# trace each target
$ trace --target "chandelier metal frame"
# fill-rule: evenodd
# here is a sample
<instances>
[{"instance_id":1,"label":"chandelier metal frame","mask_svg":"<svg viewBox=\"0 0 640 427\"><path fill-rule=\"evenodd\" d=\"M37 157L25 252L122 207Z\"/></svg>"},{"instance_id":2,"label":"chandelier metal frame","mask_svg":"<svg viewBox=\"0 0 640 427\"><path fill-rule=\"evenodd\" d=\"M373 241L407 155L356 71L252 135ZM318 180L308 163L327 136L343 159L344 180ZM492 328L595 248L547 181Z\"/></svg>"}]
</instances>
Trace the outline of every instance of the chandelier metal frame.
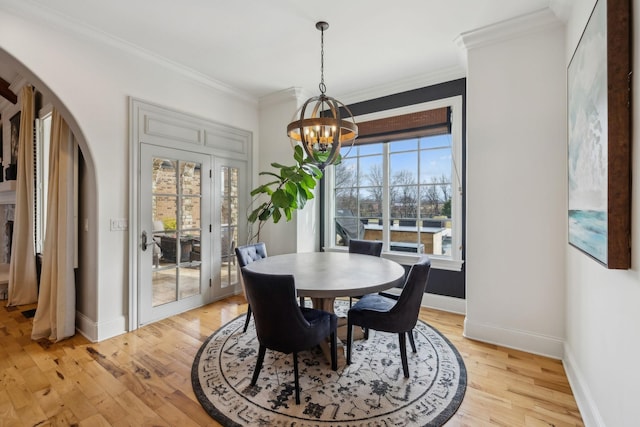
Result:
<instances>
[{"instance_id":1,"label":"chandelier metal frame","mask_svg":"<svg viewBox=\"0 0 640 427\"><path fill-rule=\"evenodd\" d=\"M349 108L341 102L331 97L326 95L326 86L324 82L324 32L329 26L328 22L320 21L316 23L316 28L321 31L321 78L319 86L320 95L308 99L294 115L294 119L287 127L287 133L293 144L301 144L307 156L321 169L338 161L341 147L349 143L353 144L358 135L358 127ZM347 116L343 117L341 112L346 112Z\"/></svg>"}]
</instances>

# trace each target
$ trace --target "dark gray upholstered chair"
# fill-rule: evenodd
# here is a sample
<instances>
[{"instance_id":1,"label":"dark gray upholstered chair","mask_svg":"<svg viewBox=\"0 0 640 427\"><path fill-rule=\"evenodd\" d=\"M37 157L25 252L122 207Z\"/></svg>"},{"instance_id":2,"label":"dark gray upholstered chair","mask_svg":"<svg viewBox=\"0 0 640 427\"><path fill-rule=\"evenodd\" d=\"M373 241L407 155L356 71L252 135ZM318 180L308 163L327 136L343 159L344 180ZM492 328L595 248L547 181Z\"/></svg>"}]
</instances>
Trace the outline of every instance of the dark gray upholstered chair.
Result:
<instances>
[{"instance_id":1,"label":"dark gray upholstered chair","mask_svg":"<svg viewBox=\"0 0 640 427\"><path fill-rule=\"evenodd\" d=\"M349 253L354 253L375 256L380 257L381 255L383 243L380 241L373 241L352 239L349 242Z\"/></svg>"},{"instance_id":2,"label":"dark gray upholstered chair","mask_svg":"<svg viewBox=\"0 0 640 427\"><path fill-rule=\"evenodd\" d=\"M268 257L265 243L259 242L261 243L252 244L236 247L235 252L238 263L241 268L257 260ZM246 332L251 317L252 311L251 305L249 303L243 332Z\"/></svg>"},{"instance_id":3,"label":"dark gray upholstered chair","mask_svg":"<svg viewBox=\"0 0 640 427\"><path fill-rule=\"evenodd\" d=\"M425 291L430 269L430 259L426 256L422 256L418 262L412 266L400 295L397 301L377 294L365 295L348 311L347 332L347 364L351 364L351 352L353 337L352 332L353 326L357 325L367 329L395 333L399 335L399 346L404 375L408 379L409 373L406 351L406 335L408 335L412 350L415 354L416 349L412 331L417 322L422 297Z\"/></svg>"},{"instance_id":4,"label":"dark gray upholstered chair","mask_svg":"<svg viewBox=\"0 0 640 427\"><path fill-rule=\"evenodd\" d=\"M349 241L349 247L348 249L349 253L354 253L375 256L380 258L381 255L383 244L381 241L373 241L353 239ZM349 297L349 304L351 308L353 301L353 297ZM359 296L354 298L360 298Z\"/></svg>"},{"instance_id":5,"label":"dark gray upholstered chair","mask_svg":"<svg viewBox=\"0 0 640 427\"><path fill-rule=\"evenodd\" d=\"M259 376L267 349L273 350L287 354L293 353L293 365L294 371L296 404L300 403L299 379L297 359L297 353L311 348L319 344L329 336L331 341L331 365L333 370L337 370L337 340L336 336L337 318L335 314L319 310L299 306L296 299L296 292L294 279L293 275L277 275L252 272L245 269L243 273L245 281L245 291L253 310L256 333L259 343L258 357L252 378L251 385L255 385Z\"/></svg>"}]
</instances>

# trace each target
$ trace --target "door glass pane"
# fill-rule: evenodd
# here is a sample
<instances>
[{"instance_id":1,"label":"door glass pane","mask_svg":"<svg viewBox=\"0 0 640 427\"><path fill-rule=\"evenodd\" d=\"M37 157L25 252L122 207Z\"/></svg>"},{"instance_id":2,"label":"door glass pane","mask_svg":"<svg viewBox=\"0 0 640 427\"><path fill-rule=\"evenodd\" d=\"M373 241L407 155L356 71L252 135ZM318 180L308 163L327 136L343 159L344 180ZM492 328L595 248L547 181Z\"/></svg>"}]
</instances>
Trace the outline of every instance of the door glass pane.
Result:
<instances>
[{"instance_id":1,"label":"door glass pane","mask_svg":"<svg viewBox=\"0 0 640 427\"><path fill-rule=\"evenodd\" d=\"M152 179L152 192L156 194L177 194L177 189L176 172L177 162L173 160L161 158L153 158Z\"/></svg>"},{"instance_id":2,"label":"door glass pane","mask_svg":"<svg viewBox=\"0 0 640 427\"><path fill-rule=\"evenodd\" d=\"M182 188L182 194L187 195L200 195L201 170L200 164L193 162L180 162L180 180Z\"/></svg>"},{"instance_id":3,"label":"door glass pane","mask_svg":"<svg viewBox=\"0 0 640 427\"><path fill-rule=\"evenodd\" d=\"M188 196L182 197L181 210L181 230L184 232L188 232L191 230L199 230L201 226L200 221L200 214L201 210L200 201L201 201L200 197Z\"/></svg>"},{"instance_id":4,"label":"door glass pane","mask_svg":"<svg viewBox=\"0 0 640 427\"><path fill-rule=\"evenodd\" d=\"M152 286L153 291L152 306L157 306L199 294L201 290L200 259L201 213L201 165L197 163L163 158L153 158L152 201L152 214L153 228L152 237L153 253Z\"/></svg>"},{"instance_id":5,"label":"door glass pane","mask_svg":"<svg viewBox=\"0 0 640 427\"><path fill-rule=\"evenodd\" d=\"M239 172L237 168L227 167L221 167L221 188L222 197L221 210L221 228L220 232L221 240L220 244L221 252L221 287L223 288L234 285L238 282L235 253L235 246L237 245L238 237L239 204L238 193L238 180Z\"/></svg>"},{"instance_id":6,"label":"door glass pane","mask_svg":"<svg viewBox=\"0 0 640 427\"><path fill-rule=\"evenodd\" d=\"M176 271L175 267L170 269L156 269L152 272L153 294L153 298L152 303L154 307L175 301L176 299L175 285L176 281Z\"/></svg>"},{"instance_id":7,"label":"door glass pane","mask_svg":"<svg viewBox=\"0 0 640 427\"><path fill-rule=\"evenodd\" d=\"M178 271L178 279L180 292L178 296L181 299L200 294L200 268L202 263L200 260L200 233L193 232L183 237L183 247L185 247L182 257L184 261L182 262ZM188 256L184 253L188 251Z\"/></svg>"}]
</instances>

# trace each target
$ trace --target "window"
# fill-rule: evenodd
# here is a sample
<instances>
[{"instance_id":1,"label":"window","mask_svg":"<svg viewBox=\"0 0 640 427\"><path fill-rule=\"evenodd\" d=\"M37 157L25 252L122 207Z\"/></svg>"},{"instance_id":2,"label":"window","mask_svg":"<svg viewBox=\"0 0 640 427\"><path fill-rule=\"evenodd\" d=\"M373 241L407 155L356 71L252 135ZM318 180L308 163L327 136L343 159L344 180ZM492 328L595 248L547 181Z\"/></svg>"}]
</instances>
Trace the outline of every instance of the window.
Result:
<instances>
[{"instance_id":1,"label":"window","mask_svg":"<svg viewBox=\"0 0 640 427\"><path fill-rule=\"evenodd\" d=\"M358 124L362 123L366 133L353 147L343 147L341 164L327 170L328 200L325 213L327 235L324 240L332 247L347 246L350 239L383 240L385 252L392 256L398 256L423 253L429 254L438 268L457 270L461 268L462 185L458 165L462 164L462 126L461 97L446 99L358 117ZM435 114L435 110L445 121L426 118L421 119L422 125L411 124L397 125L398 117L408 117L410 113ZM383 119L397 128L390 132L378 129L379 135L371 135L369 124Z\"/></svg>"},{"instance_id":2,"label":"window","mask_svg":"<svg viewBox=\"0 0 640 427\"><path fill-rule=\"evenodd\" d=\"M48 106L40 112L40 118L36 120L36 127L35 162L35 178L36 182L35 189L35 245L37 253L43 253L47 210L48 177L49 171L49 152L52 115L50 106Z\"/></svg>"}]
</instances>

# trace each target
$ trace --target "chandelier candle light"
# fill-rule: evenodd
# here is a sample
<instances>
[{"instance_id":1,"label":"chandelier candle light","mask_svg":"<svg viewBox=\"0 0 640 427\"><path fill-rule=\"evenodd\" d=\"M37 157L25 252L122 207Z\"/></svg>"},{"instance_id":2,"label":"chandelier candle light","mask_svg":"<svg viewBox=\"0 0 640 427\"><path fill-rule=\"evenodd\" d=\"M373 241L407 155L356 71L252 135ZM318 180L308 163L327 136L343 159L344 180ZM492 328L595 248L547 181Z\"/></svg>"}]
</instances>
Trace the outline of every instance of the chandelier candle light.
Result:
<instances>
[{"instance_id":1,"label":"chandelier candle light","mask_svg":"<svg viewBox=\"0 0 640 427\"><path fill-rule=\"evenodd\" d=\"M322 170L328 165L338 163L340 158L340 149L343 145L352 144L358 135L358 128L351 112L343 103L325 94L326 88L324 81L324 32L329 26L328 22L321 21L316 23L316 28L321 31L321 80L319 85L320 95L308 99L296 113L293 120L287 127L287 133L293 145L300 143L308 157ZM341 115L341 110L349 115L343 119Z\"/></svg>"}]
</instances>

